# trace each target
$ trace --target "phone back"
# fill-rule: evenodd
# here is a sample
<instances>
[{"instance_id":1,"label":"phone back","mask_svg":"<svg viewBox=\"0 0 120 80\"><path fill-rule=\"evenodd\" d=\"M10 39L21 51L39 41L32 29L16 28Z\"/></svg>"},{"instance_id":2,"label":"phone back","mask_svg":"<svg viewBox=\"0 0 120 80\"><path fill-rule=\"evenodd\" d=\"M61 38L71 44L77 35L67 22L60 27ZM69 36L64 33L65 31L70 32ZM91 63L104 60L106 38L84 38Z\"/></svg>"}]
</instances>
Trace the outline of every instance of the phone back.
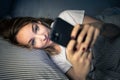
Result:
<instances>
[{"instance_id":1,"label":"phone back","mask_svg":"<svg viewBox=\"0 0 120 80\"><path fill-rule=\"evenodd\" d=\"M73 27L72 25L65 21L60 18L56 18L52 26L53 27L50 34L50 39L54 42L63 46L66 47L69 42L71 38L71 34Z\"/></svg>"}]
</instances>

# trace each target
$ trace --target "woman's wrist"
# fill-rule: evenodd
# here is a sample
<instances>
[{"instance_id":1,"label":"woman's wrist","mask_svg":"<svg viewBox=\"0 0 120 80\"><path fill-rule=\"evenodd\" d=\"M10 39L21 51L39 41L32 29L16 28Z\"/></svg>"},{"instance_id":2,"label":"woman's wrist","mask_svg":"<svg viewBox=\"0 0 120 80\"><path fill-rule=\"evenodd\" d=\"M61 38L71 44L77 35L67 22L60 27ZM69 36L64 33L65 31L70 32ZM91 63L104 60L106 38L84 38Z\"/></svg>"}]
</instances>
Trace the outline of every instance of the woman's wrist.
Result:
<instances>
[{"instance_id":1,"label":"woman's wrist","mask_svg":"<svg viewBox=\"0 0 120 80\"><path fill-rule=\"evenodd\" d=\"M77 72L79 70L74 70L74 69L73 67L73 72L75 76L74 75L74 80L86 80L87 74L86 75L80 72L81 73Z\"/></svg>"},{"instance_id":2,"label":"woman's wrist","mask_svg":"<svg viewBox=\"0 0 120 80\"><path fill-rule=\"evenodd\" d=\"M97 28L101 31L102 28L104 24L103 22L92 22L94 23L90 23L88 24L94 27Z\"/></svg>"},{"instance_id":3,"label":"woman's wrist","mask_svg":"<svg viewBox=\"0 0 120 80\"><path fill-rule=\"evenodd\" d=\"M81 74L76 72L73 68L72 66L66 73L66 74L70 80L86 80L87 75L85 76L81 75Z\"/></svg>"}]
</instances>

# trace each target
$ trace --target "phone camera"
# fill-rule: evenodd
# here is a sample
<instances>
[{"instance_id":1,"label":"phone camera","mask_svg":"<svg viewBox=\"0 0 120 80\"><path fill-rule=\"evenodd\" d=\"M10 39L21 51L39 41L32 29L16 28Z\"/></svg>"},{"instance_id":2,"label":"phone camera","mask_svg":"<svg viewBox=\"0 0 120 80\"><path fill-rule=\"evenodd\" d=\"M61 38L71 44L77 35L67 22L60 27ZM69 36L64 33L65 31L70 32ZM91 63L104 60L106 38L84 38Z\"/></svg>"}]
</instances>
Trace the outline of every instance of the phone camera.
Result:
<instances>
[{"instance_id":1,"label":"phone camera","mask_svg":"<svg viewBox=\"0 0 120 80\"><path fill-rule=\"evenodd\" d=\"M56 33L54 34L55 40L59 40L59 33Z\"/></svg>"}]
</instances>

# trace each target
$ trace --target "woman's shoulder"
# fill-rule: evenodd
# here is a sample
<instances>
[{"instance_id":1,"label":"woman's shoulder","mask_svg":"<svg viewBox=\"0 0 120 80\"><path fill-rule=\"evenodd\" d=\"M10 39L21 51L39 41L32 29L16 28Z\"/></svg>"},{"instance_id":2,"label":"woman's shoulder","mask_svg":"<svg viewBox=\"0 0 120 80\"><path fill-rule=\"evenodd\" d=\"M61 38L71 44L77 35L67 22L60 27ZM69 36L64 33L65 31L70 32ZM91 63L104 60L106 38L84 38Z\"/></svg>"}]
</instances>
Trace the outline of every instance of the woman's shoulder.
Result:
<instances>
[{"instance_id":1,"label":"woman's shoulder","mask_svg":"<svg viewBox=\"0 0 120 80\"><path fill-rule=\"evenodd\" d=\"M73 25L77 24L75 23L80 23L81 24L83 20L84 14L85 11L83 10L64 10L66 11L62 11L59 15L58 17L64 20Z\"/></svg>"},{"instance_id":2,"label":"woman's shoulder","mask_svg":"<svg viewBox=\"0 0 120 80\"><path fill-rule=\"evenodd\" d=\"M79 13L80 15L80 13L83 14L84 14L85 10L66 10L62 11L59 15L59 16L71 13Z\"/></svg>"}]
</instances>

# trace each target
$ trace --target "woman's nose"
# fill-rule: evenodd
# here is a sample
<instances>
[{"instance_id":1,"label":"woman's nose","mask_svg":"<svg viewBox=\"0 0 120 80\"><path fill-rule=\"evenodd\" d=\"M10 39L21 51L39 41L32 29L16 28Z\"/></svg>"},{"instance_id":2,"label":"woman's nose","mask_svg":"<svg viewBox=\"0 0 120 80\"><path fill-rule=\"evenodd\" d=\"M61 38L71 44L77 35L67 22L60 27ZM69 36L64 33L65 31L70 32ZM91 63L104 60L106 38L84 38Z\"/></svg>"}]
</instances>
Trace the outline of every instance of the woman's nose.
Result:
<instances>
[{"instance_id":1,"label":"woman's nose","mask_svg":"<svg viewBox=\"0 0 120 80\"><path fill-rule=\"evenodd\" d=\"M36 38L38 38L43 41L46 39L45 35L35 35Z\"/></svg>"}]
</instances>

